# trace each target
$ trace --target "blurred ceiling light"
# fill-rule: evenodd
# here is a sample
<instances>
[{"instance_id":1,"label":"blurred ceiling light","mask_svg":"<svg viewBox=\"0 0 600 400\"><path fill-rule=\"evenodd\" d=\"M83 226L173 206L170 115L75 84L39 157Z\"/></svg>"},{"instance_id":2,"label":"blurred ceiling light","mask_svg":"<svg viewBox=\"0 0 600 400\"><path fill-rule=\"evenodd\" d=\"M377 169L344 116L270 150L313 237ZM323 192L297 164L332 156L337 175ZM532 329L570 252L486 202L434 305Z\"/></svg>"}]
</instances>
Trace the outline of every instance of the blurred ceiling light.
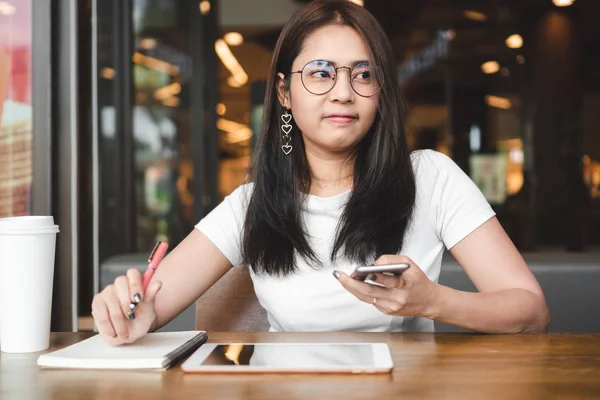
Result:
<instances>
[{"instance_id":1,"label":"blurred ceiling light","mask_svg":"<svg viewBox=\"0 0 600 400\"><path fill-rule=\"evenodd\" d=\"M499 63L495 61L489 61L481 65L481 70L486 74L493 74L499 71L500 67Z\"/></svg>"},{"instance_id":2,"label":"blurred ceiling light","mask_svg":"<svg viewBox=\"0 0 600 400\"><path fill-rule=\"evenodd\" d=\"M156 47L156 40L152 38L143 38L145 39L141 39L139 43L141 49L150 50Z\"/></svg>"},{"instance_id":3,"label":"blurred ceiling light","mask_svg":"<svg viewBox=\"0 0 600 400\"><path fill-rule=\"evenodd\" d=\"M216 110L217 114L221 116L225 114L227 109L224 103L218 103L216 107Z\"/></svg>"},{"instance_id":4,"label":"blurred ceiling light","mask_svg":"<svg viewBox=\"0 0 600 400\"><path fill-rule=\"evenodd\" d=\"M135 52L132 57L133 62L137 64L143 65L149 68L154 69L158 71L173 75L176 75L180 72L178 67L167 62L152 57L146 56L138 52Z\"/></svg>"},{"instance_id":5,"label":"blurred ceiling light","mask_svg":"<svg viewBox=\"0 0 600 400\"><path fill-rule=\"evenodd\" d=\"M239 87L247 83L248 77L246 73L233 54L230 49L226 42L222 39L218 39L215 43L215 50L222 62L225 66L231 73L234 80L240 85L236 86L231 85L231 77L227 80L231 87Z\"/></svg>"},{"instance_id":6,"label":"blurred ceiling light","mask_svg":"<svg viewBox=\"0 0 600 400\"><path fill-rule=\"evenodd\" d=\"M487 16L483 13L473 10L465 10L464 13L465 17L472 20L480 21L482 22L487 20Z\"/></svg>"},{"instance_id":7,"label":"blurred ceiling light","mask_svg":"<svg viewBox=\"0 0 600 400\"><path fill-rule=\"evenodd\" d=\"M169 107L175 107L179 106L180 102L180 99L177 97L173 96L162 100L162 104Z\"/></svg>"},{"instance_id":8,"label":"blurred ceiling light","mask_svg":"<svg viewBox=\"0 0 600 400\"><path fill-rule=\"evenodd\" d=\"M364 0L348 0L360 6L364 6Z\"/></svg>"},{"instance_id":9,"label":"blurred ceiling light","mask_svg":"<svg viewBox=\"0 0 600 400\"><path fill-rule=\"evenodd\" d=\"M502 67L500 71L501 75L505 77L509 76L510 74L510 72L508 68L506 67Z\"/></svg>"},{"instance_id":10,"label":"blurred ceiling light","mask_svg":"<svg viewBox=\"0 0 600 400\"><path fill-rule=\"evenodd\" d=\"M181 87L180 83L176 82L173 83L160 88L155 91L154 96L157 100L164 100L172 96L179 94L181 91Z\"/></svg>"},{"instance_id":11,"label":"blurred ceiling light","mask_svg":"<svg viewBox=\"0 0 600 400\"><path fill-rule=\"evenodd\" d=\"M228 143L237 143L242 142L248 140L252 137L252 130L248 126L232 121L220 117L217 121L217 128L222 131L228 133L227 138Z\"/></svg>"},{"instance_id":12,"label":"blurred ceiling light","mask_svg":"<svg viewBox=\"0 0 600 400\"><path fill-rule=\"evenodd\" d=\"M227 79L227 84L231 87L235 88L239 88L243 86L243 84L238 81L235 77L236 76L229 76Z\"/></svg>"},{"instance_id":13,"label":"blurred ceiling light","mask_svg":"<svg viewBox=\"0 0 600 400\"><path fill-rule=\"evenodd\" d=\"M241 45L244 41L243 37L240 33L236 32L230 32L224 35L224 39L227 44L231 46L237 46Z\"/></svg>"},{"instance_id":14,"label":"blurred ceiling light","mask_svg":"<svg viewBox=\"0 0 600 400\"><path fill-rule=\"evenodd\" d=\"M226 132L236 132L240 130L249 129L249 127L243 124L239 123L223 118L219 118L217 121L217 128Z\"/></svg>"},{"instance_id":15,"label":"blurred ceiling light","mask_svg":"<svg viewBox=\"0 0 600 400\"><path fill-rule=\"evenodd\" d=\"M516 58L517 62L520 64L524 64L525 62L525 57L522 55L518 55Z\"/></svg>"},{"instance_id":16,"label":"blurred ceiling light","mask_svg":"<svg viewBox=\"0 0 600 400\"><path fill-rule=\"evenodd\" d=\"M523 45L523 39L521 35L517 34L513 34L506 39L506 44L508 48L517 49L522 47Z\"/></svg>"},{"instance_id":17,"label":"blurred ceiling light","mask_svg":"<svg viewBox=\"0 0 600 400\"><path fill-rule=\"evenodd\" d=\"M0 1L0 14L3 15L10 16L15 14L16 12L16 7L8 2L4 1Z\"/></svg>"},{"instance_id":18,"label":"blurred ceiling light","mask_svg":"<svg viewBox=\"0 0 600 400\"><path fill-rule=\"evenodd\" d=\"M199 7L200 11L202 15L206 15L210 12L211 6L210 2L208 0L204 0L200 2Z\"/></svg>"},{"instance_id":19,"label":"blurred ceiling light","mask_svg":"<svg viewBox=\"0 0 600 400\"><path fill-rule=\"evenodd\" d=\"M511 101L507 98L500 97L491 95L487 95L485 98L486 103L488 106L506 110L511 109L512 105Z\"/></svg>"},{"instance_id":20,"label":"blurred ceiling light","mask_svg":"<svg viewBox=\"0 0 600 400\"><path fill-rule=\"evenodd\" d=\"M554 5L561 7L571 6L574 2L576 0L553 0Z\"/></svg>"},{"instance_id":21,"label":"blurred ceiling light","mask_svg":"<svg viewBox=\"0 0 600 400\"><path fill-rule=\"evenodd\" d=\"M508 156L509 158L513 163L522 164L524 160L524 154L522 149L518 148L513 148L509 150Z\"/></svg>"},{"instance_id":22,"label":"blurred ceiling light","mask_svg":"<svg viewBox=\"0 0 600 400\"><path fill-rule=\"evenodd\" d=\"M109 67L102 68L100 75L104 78L109 80L113 79L116 73L114 69Z\"/></svg>"}]
</instances>

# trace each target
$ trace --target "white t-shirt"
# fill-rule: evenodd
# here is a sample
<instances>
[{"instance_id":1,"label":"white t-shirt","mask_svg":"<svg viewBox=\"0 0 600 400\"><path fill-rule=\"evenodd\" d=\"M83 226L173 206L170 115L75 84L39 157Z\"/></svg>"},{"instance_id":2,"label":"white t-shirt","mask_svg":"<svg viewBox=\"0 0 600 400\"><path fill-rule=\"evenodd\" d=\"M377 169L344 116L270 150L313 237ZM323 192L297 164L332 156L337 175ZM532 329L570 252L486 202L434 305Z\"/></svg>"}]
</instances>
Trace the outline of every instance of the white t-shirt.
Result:
<instances>
[{"instance_id":1,"label":"white t-shirt","mask_svg":"<svg viewBox=\"0 0 600 400\"><path fill-rule=\"evenodd\" d=\"M332 274L334 269L350 273L358 266L340 255L332 266L330 256L337 225L345 204L351 194L351 190L328 198L308 195L303 205L302 215L309 237L309 243L323 264L322 268L314 269L298 256L298 273L284 277L251 274L257 297L267 312L272 331L434 331L433 321L419 317L393 317L381 312L372 305L361 301L344 289ZM413 218L400 253L412 259L432 281L438 282L444 246L450 249L495 214L481 192L466 174L447 156L430 149L412 152L411 158L415 174L417 192ZM198 223L197 228L209 238L234 266L242 263L241 244L243 224L253 184L241 185L210 213Z\"/></svg>"}]
</instances>

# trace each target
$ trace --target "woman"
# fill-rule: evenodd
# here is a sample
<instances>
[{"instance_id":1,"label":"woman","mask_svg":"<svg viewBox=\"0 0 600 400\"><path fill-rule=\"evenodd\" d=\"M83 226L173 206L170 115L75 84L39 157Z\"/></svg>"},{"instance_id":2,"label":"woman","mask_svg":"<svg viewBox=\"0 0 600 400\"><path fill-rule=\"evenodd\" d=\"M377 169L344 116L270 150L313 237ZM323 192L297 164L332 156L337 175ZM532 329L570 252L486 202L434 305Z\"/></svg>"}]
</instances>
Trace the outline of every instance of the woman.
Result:
<instances>
[{"instance_id":1,"label":"woman","mask_svg":"<svg viewBox=\"0 0 600 400\"><path fill-rule=\"evenodd\" d=\"M403 128L405 107L399 92L391 46L379 24L366 10L347 1L334 2L315 1L297 12L285 26L275 48L265 101L264 126L254 163L252 183L239 187L197 225L196 229L166 257L145 294L142 290L140 271L132 269L96 296L91 307L99 331L111 344L130 343L168 322L192 303L234 265L249 265L257 297L268 313L272 331L354 330L359 331L432 331L434 319L479 332L545 331L549 318L542 290L475 185L448 157L430 150L409 153ZM448 247L480 292L462 292L437 284L444 247ZM407 263L411 266L400 278L377 273L369 278L377 284L354 280L350 275L356 266L374 264Z\"/></svg>"}]
</instances>

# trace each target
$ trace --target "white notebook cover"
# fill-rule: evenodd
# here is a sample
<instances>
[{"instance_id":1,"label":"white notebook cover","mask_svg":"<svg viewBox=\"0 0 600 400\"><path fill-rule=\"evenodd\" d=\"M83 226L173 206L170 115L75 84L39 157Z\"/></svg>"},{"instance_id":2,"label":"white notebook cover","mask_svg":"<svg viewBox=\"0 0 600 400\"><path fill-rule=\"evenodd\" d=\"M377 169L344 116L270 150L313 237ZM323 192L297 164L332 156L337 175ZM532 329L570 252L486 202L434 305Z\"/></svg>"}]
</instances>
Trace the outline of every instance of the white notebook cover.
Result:
<instances>
[{"instance_id":1,"label":"white notebook cover","mask_svg":"<svg viewBox=\"0 0 600 400\"><path fill-rule=\"evenodd\" d=\"M108 344L99 334L59 350L40 355L38 359L38 366L48 368L97 369L165 369L182 358L190 354L207 341L206 331L186 331L184 332L157 332L148 334L134 343L116 346Z\"/></svg>"}]
</instances>

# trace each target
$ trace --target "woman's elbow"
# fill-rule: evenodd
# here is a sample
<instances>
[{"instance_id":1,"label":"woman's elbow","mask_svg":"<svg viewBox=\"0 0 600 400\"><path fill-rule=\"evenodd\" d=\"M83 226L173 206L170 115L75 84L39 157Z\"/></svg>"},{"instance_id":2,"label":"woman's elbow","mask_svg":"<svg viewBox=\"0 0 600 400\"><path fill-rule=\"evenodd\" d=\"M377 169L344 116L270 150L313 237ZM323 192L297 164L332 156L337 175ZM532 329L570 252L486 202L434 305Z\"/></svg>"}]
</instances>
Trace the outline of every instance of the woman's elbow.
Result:
<instances>
[{"instance_id":1,"label":"woman's elbow","mask_svg":"<svg viewBox=\"0 0 600 400\"><path fill-rule=\"evenodd\" d=\"M539 294L534 294L536 299L535 303L535 307L532 307L532 314L529 325L525 331L533 333L543 333L547 332L548 326L550 322L550 315L549 310L547 304L543 295Z\"/></svg>"},{"instance_id":2,"label":"woman's elbow","mask_svg":"<svg viewBox=\"0 0 600 400\"><path fill-rule=\"evenodd\" d=\"M540 319L541 319L540 324L540 332L544 333L547 332L548 326L550 322L551 317L550 316L549 310L545 301L544 299L543 301L543 305L541 314Z\"/></svg>"}]
</instances>

